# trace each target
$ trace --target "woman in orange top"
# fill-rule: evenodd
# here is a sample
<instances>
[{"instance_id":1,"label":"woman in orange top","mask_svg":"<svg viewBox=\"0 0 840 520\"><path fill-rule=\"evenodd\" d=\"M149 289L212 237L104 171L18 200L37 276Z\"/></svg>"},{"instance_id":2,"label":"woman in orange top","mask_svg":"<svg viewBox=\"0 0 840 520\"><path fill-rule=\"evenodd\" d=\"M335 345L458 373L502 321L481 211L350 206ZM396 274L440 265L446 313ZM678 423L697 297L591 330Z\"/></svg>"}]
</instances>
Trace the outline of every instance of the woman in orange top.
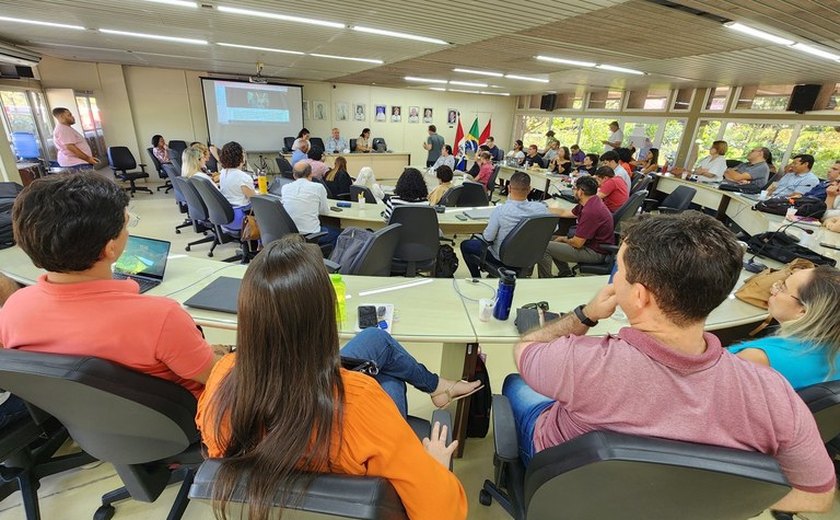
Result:
<instances>
[{"instance_id":1,"label":"woman in orange top","mask_svg":"<svg viewBox=\"0 0 840 520\"><path fill-rule=\"evenodd\" d=\"M268 245L251 263L243 279L239 298L238 351L221 359L213 369L198 404L197 423L210 457L225 457L214 491L214 507L221 518L226 518L227 503L242 472L250 472L246 490L249 519L262 520L269 518L269 506L278 486L300 478L296 470L385 477L393 484L411 520L466 519L467 506L464 491L456 476L447 469L457 442L445 446L446 430L436 424L430 437L420 442L394 402L373 377L340 368L334 292L317 246L306 243L294 234ZM460 393L470 393L478 386L473 383L451 382L439 378L437 392L431 393L437 405L442 394L448 403ZM397 364L407 365L402 352L396 352ZM416 370L426 370L414 360ZM364 337L377 339L371 331Z\"/></svg>"}]
</instances>

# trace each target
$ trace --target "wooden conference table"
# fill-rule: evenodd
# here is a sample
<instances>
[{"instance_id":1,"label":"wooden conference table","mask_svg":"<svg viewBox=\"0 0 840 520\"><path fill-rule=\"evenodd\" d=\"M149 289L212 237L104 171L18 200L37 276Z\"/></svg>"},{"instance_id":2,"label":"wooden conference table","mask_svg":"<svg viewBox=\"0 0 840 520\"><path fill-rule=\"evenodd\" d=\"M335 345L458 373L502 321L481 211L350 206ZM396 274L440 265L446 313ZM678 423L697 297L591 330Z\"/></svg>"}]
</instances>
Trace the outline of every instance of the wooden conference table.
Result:
<instances>
[{"instance_id":1,"label":"wooden conference table","mask_svg":"<svg viewBox=\"0 0 840 520\"><path fill-rule=\"evenodd\" d=\"M332 167L336 157L341 156L347 160L347 169L351 176L356 177L363 166L371 167L378 182L395 182L406 168L411 164L411 154L406 152L362 153L325 154L324 161L328 166ZM275 172L277 167L275 160L280 153L276 151L247 151L249 163L253 165L259 165L259 155L263 156L269 166L269 172ZM292 154L282 154L288 161Z\"/></svg>"}]
</instances>

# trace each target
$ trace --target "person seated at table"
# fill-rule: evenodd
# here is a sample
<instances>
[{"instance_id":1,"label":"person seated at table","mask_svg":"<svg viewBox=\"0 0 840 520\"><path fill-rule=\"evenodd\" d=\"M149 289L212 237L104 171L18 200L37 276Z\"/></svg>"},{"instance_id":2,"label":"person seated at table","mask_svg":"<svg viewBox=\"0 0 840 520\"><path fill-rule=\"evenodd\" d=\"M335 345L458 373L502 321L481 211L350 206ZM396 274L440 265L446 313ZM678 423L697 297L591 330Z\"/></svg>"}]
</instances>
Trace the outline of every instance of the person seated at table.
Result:
<instances>
[{"instance_id":1,"label":"person seated at table","mask_svg":"<svg viewBox=\"0 0 840 520\"><path fill-rule=\"evenodd\" d=\"M437 167L435 174L440 184L428 195L428 203L433 206L438 204L443 196L452 188L453 171L449 166L444 165Z\"/></svg>"},{"instance_id":2,"label":"person seated at table","mask_svg":"<svg viewBox=\"0 0 840 520\"><path fill-rule=\"evenodd\" d=\"M560 145L559 141L555 140L549 142L546 150L542 157L543 163L546 165L550 165L553 160L557 156Z\"/></svg>"},{"instance_id":3,"label":"person seated at table","mask_svg":"<svg viewBox=\"0 0 840 520\"><path fill-rule=\"evenodd\" d=\"M337 128L332 128L331 132L331 136L328 140L326 144L326 151L332 153L341 153L349 149L348 145L346 140L340 136L340 130Z\"/></svg>"},{"instance_id":4,"label":"person seated at table","mask_svg":"<svg viewBox=\"0 0 840 520\"><path fill-rule=\"evenodd\" d=\"M599 185L597 195L604 203L607 208L611 213L615 213L629 198L629 191L625 183L620 179L616 177L614 171L608 166L601 166L596 171L594 175Z\"/></svg>"},{"instance_id":5,"label":"person seated at table","mask_svg":"<svg viewBox=\"0 0 840 520\"><path fill-rule=\"evenodd\" d=\"M322 181L324 177L329 170L329 167L323 162L324 152L318 148L313 148L311 146L307 154L307 158L303 161L311 166L313 177Z\"/></svg>"},{"instance_id":6,"label":"person seated at table","mask_svg":"<svg viewBox=\"0 0 840 520\"><path fill-rule=\"evenodd\" d=\"M224 227L240 231L245 216L250 210L250 198L256 194L254 187L254 180L251 175L241 170L246 161L245 152L239 143L232 141L223 146L220 158L222 167L219 177L219 187L222 194L230 203L234 211L234 221Z\"/></svg>"},{"instance_id":7,"label":"person seated at table","mask_svg":"<svg viewBox=\"0 0 840 520\"><path fill-rule=\"evenodd\" d=\"M548 152L548 150L552 148L552 143L556 142L559 146L559 142L555 136L555 132L552 130L550 130L545 133L546 138L546 142L542 153L544 154Z\"/></svg>"},{"instance_id":8,"label":"person seated at table","mask_svg":"<svg viewBox=\"0 0 840 520\"><path fill-rule=\"evenodd\" d=\"M819 183L809 190L803 193L803 192L796 191L790 195L791 198L808 197L822 200L826 200L827 194L827 189L832 185L840 182L840 160L837 160L828 170L825 180L820 180Z\"/></svg>"},{"instance_id":9,"label":"person seated at table","mask_svg":"<svg viewBox=\"0 0 840 520\"><path fill-rule=\"evenodd\" d=\"M542 157L538 154L537 145L530 145L527 154L524 159L524 164L531 168L535 165L539 168L545 168L545 164Z\"/></svg>"},{"instance_id":10,"label":"person seated at table","mask_svg":"<svg viewBox=\"0 0 840 520\"><path fill-rule=\"evenodd\" d=\"M523 150L524 145L522 140L515 140L512 149L507 153L506 157L515 159L518 165L522 165L525 160L525 153Z\"/></svg>"},{"instance_id":11,"label":"person seated at table","mask_svg":"<svg viewBox=\"0 0 840 520\"><path fill-rule=\"evenodd\" d=\"M308 153L311 148L311 146L308 140L306 140L301 142L298 149L294 150L291 156L290 163L293 166L302 161L306 161L308 158Z\"/></svg>"},{"instance_id":12,"label":"person seated at table","mask_svg":"<svg viewBox=\"0 0 840 520\"><path fill-rule=\"evenodd\" d=\"M557 152L553 159L549 163L548 168L551 172L563 175L570 175L573 167L571 159L571 152L567 146L559 146L556 151Z\"/></svg>"},{"instance_id":13,"label":"person seated at table","mask_svg":"<svg viewBox=\"0 0 840 520\"><path fill-rule=\"evenodd\" d=\"M319 245L334 245L341 230L335 227L321 225L319 215L330 215L326 187L322 184L315 181L311 166L305 162L300 162L293 167L294 182L283 185L281 189L282 205L296 225L298 232L304 235L314 233L323 232L327 233L319 239Z\"/></svg>"},{"instance_id":14,"label":"person seated at table","mask_svg":"<svg viewBox=\"0 0 840 520\"><path fill-rule=\"evenodd\" d=\"M635 169L635 162L633 156L635 149L626 148L622 147L615 150L619 156L619 163L626 172L631 176Z\"/></svg>"},{"instance_id":15,"label":"person seated at table","mask_svg":"<svg viewBox=\"0 0 840 520\"><path fill-rule=\"evenodd\" d=\"M697 163L692 173L697 176L700 182L721 182L724 178L724 174L727 169L726 160L725 156L728 150L728 145L726 141L718 140L713 142L709 150L709 154ZM681 167L675 167L672 172L678 176L682 176L687 170Z\"/></svg>"},{"instance_id":16,"label":"person seated at table","mask_svg":"<svg viewBox=\"0 0 840 520\"><path fill-rule=\"evenodd\" d=\"M470 175L473 179L468 179L483 185L486 191L488 188L488 184L492 176L495 167L493 164L491 153L487 151L483 151L477 154L475 164L478 165L478 172L474 175Z\"/></svg>"},{"instance_id":17,"label":"person seated at table","mask_svg":"<svg viewBox=\"0 0 840 520\"><path fill-rule=\"evenodd\" d=\"M436 422L428 439L419 440L407 421L406 382L431 395L436 407L476 390L477 383L447 381L428 371L386 332L373 328L362 331L340 350L335 313L335 293L317 247L306 243L298 236L287 236L268 245L249 265L242 282L238 304L238 351L222 358L211 374L195 418L209 457L223 458L213 492L216 514L224 511L244 472L251 471L244 488L249 518L270 518L277 488L300 482L299 471L387 478L391 482L410 518L466 519L467 498L459 480L448 468L458 441L446 445L446 428ZM342 368L340 355L375 361L381 372L374 377Z\"/></svg>"},{"instance_id":18,"label":"person seated at table","mask_svg":"<svg viewBox=\"0 0 840 520\"><path fill-rule=\"evenodd\" d=\"M490 214L488 223L481 235L482 239L474 238L463 241L460 246L462 256L473 278L481 277L479 257L487 246L487 255L498 260L500 247L506 237L523 218L536 215L543 215L560 210L552 210L546 207L545 203L527 200L531 189L531 177L526 173L518 171L511 176L508 186L508 196L506 202L497 206Z\"/></svg>"},{"instance_id":19,"label":"person seated at table","mask_svg":"<svg viewBox=\"0 0 840 520\"><path fill-rule=\"evenodd\" d=\"M767 189L767 193L768 197L788 197L795 193L801 193L809 191L820 183L819 179L811 171L815 160L812 154L800 154L794 156L790 165L790 170L777 182L772 183Z\"/></svg>"},{"instance_id":20,"label":"person seated at table","mask_svg":"<svg viewBox=\"0 0 840 520\"><path fill-rule=\"evenodd\" d=\"M293 152L301 149L304 142L305 142L309 145L312 145L309 141L310 133L308 129L304 127L299 132L291 148Z\"/></svg>"},{"instance_id":21,"label":"person seated at table","mask_svg":"<svg viewBox=\"0 0 840 520\"><path fill-rule=\"evenodd\" d=\"M640 172L645 175L658 172L659 168L658 160L659 158L659 149L655 148L649 148L646 153L646 155L639 165L640 167Z\"/></svg>"},{"instance_id":22,"label":"person seated at table","mask_svg":"<svg viewBox=\"0 0 840 520\"><path fill-rule=\"evenodd\" d=\"M591 153L585 155L582 164L578 169L578 174L587 174L592 175L597 170L599 163L599 155Z\"/></svg>"},{"instance_id":23,"label":"person seated at table","mask_svg":"<svg viewBox=\"0 0 840 520\"><path fill-rule=\"evenodd\" d=\"M160 135L153 135L151 142L153 147L152 150L154 157L162 164L170 164L171 162L169 149L166 140Z\"/></svg>"},{"instance_id":24,"label":"person seated at table","mask_svg":"<svg viewBox=\"0 0 840 520\"><path fill-rule=\"evenodd\" d=\"M372 148L369 139L370 141L371 130L368 128L364 128L359 136L356 140L355 152L361 152L366 153L371 152Z\"/></svg>"},{"instance_id":25,"label":"person seated at table","mask_svg":"<svg viewBox=\"0 0 840 520\"><path fill-rule=\"evenodd\" d=\"M428 206L428 189L421 172L415 168L406 168L399 178L395 187L393 195L384 198L386 209L384 213L384 217L386 222L390 220L394 207L401 206Z\"/></svg>"},{"instance_id":26,"label":"person seated at table","mask_svg":"<svg viewBox=\"0 0 840 520\"><path fill-rule=\"evenodd\" d=\"M198 397L216 359L227 352L227 348L210 346L180 303L165 297L140 294L137 281L113 279L112 267L125 249L130 230L139 220L128 212L129 196L118 184L96 172L52 175L36 179L17 196L12 214L15 240L35 266L45 270L35 284L12 292L0 310L0 347L50 354L99 357L137 371L179 384ZM0 405L0 415L20 404L13 396Z\"/></svg>"},{"instance_id":27,"label":"person seated at table","mask_svg":"<svg viewBox=\"0 0 840 520\"><path fill-rule=\"evenodd\" d=\"M455 158L452 154L452 147L449 145L443 145L441 149L440 155L431 167L431 171L435 172L438 168L442 166L446 166L451 169L454 169L455 165Z\"/></svg>"},{"instance_id":28,"label":"person seated at table","mask_svg":"<svg viewBox=\"0 0 840 520\"><path fill-rule=\"evenodd\" d=\"M382 188L377 182L372 168L366 166L361 168L357 177L353 184L354 185L368 188L378 202L383 200L385 196L384 190Z\"/></svg>"},{"instance_id":29,"label":"person seated at table","mask_svg":"<svg viewBox=\"0 0 840 520\"><path fill-rule=\"evenodd\" d=\"M615 176L623 180L629 189L632 185L631 179L629 173L631 172L621 165L619 154L614 150L603 153L600 157L598 164L602 166L607 166L613 169Z\"/></svg>"},{"instance_id":30,"label":"person seated at table","mask_svg":"<svg viewBox=\"0 0 840 520\"><path fill-rule=\"evenodd\" d=\"M346 159L342 156L338 156L335 160L333 168L328 171L324 178L324 183L334 195L337 195L349 193L353 180L347 171L347 164Z\"/></svg>"},{"instance_id":31,"label":"person seated at table","mask_svg":"<svg viewBox=\"0 0 840 520\"><path fill-rule=\"evenodd\" d=\"M595 430L609 430L631 435L662 438L765 453L775 457L793 489L772 507L782 511L827 511L833 503L835 484L834 468L809 409L782 375L726 352L716 335L704 331L708 315L729 298L741 274L743 253L735 235L714 217L691 211L676 215L654 215L627 228L618 256L614 283L605 285L591 301L525 335L513 350L519 374L508 375L501 392L509 398L517 428L521 457L527 465L535 453ZM619 304L629 324L614 335L587 336L590 328L613 314Z\"/></svg>"},{"instance_id":32,"label":"person seated at table","mask_svg":"<svg viewBox=\"0 0 840 520\"><path fill-rule=\"evenodd\" d=\"M181 173L182 177L189 178L195 176L211 180L218 189L218 174L214 176L207 173L206 168L207 155L198 147L190 146L183 151L182 158Z\"/></svg>"},{"instance_id":33,"label":"person seated at table","mask_svg":"<svg viewBox=\"0 0 840 520\"><path fill-rule=\"evenodd\" d=\"M562 209L555 210L558 215L564 218L577 218L577 224L574 237L558 236L549 242L544 256L538 265L539 278L552 278L552 263L557 266L559 278L574 276L568 262L601 263L605 261L607 252L602 246L614 244L614 227L612 214L597 194L599 187L598 182L594 176L582 176L575 181L574 195L578 203L572 210Z\"/></svg>"},{"instance_id":34,"label":"person seated at table","mask_svg":"<svg viewBox=\"0 0 840 520\"><path fill-rule=\"evenodd\" d=\"M824 223L829 219L840 217L840 182L836 182L833 184L828 186L826 193L826 200L825 200L827 208L823 216ZM836 225L826 226L833 231L840 231L840 229L836 229Z\"/></svg>"},{"instance_id":35,"label":"person seated at table","mask_svg":"<svg viewBox=\"0 0 840 520\"><path fill-rule=\"evenodd\" d=\"M488 148L488 151L491 155L493 162L500 162L504 157L504 152L499 148L495 144L495 140L493 136L489 136L486 141L485 145L486 144Z\"/></svg>"},{"instance_id":36,"label":"person seated at table","mask_svg":"<svg viewBox=\"0 0 840 520\"><path fill-rule=\"evenodd\" d=\"M572 145L570 150L571 152L571 158L574 168L577 168L583 165L583 162L586 155L584 151L581 150L578 144Z\"/></svg>"},{"instance_id":37,"label":"person seated at table","mask_svg":"<svg viewBox=\"0 0 840 520\"><path fill-rule=\"evenodd\" d=\"M724 173L724 178L729 181L739 184L752 184L762 189L768 182L770 171L768 164L772 164L772 155L769 149L765 147L757 147L750 151L747 156L747 162L741 164L734 168L728 168Z\"/></svg>"},{"instance_id":38,"label":"person seated at table","mask_svg":"<svg viewBox=\"0 0 840 520\"><path fill-rule=\"evenodd\" d=\"M837 355L840 350L840 323L837 319L837 310L840 306L840 270L824 265L815 268L798 270L784 280L774 283L768 303L769 315L780 324L778 332L774 335L752 340L730 347L729 351L747 360L773 368L784 376L796 390L818 383L840 379L840 375L837 371Z\"/></svg>"}]
</instances>

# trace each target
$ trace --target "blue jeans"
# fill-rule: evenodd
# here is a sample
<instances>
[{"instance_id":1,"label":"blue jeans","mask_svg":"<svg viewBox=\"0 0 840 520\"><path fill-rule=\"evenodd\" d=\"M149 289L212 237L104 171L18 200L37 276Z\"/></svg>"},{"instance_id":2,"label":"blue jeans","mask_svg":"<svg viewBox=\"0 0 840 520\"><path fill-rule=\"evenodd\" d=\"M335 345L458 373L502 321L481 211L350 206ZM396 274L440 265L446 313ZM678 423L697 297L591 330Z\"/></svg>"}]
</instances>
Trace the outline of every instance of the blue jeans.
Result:
<instances>
[{"instance_id":1,"label":"blue jeans","mask_svg":"<svg viewBox=\"0 0 840 520\"><path fill-rule=\"evenodd\" d=\"M336 241L342 230L341 229L323 225L319 228L321 232L326 232L327 234L319 239L318 244L321 245L335 245Z\"/></svg>"},{"instance_id":2,"label":"blue jeans","mask_svg":"<svg viewBox=\"0 0 840 520\"><path fill-rule=\"evenodd\" d=\"M0 405L0 429L4 428L9 425L22 419L29 416L29 412L23 400L13 395L10 395L7 400Z\"/></svg>"},{"instance_id":3,"label":"blue jeans","mask_svg":"<svg viewBox=\"0 0 840 520\"><path fill-rule=\"evenodd\" d=\"M470 239L462 242L460 245L462 256L473 278L477 278L481 277L480 264L475 257L480 258L486 243L478 239ZM487 253L488 257L495 258L495 257L488 247Z\"/></svg>"},{"instance_id":4,"label":"blue jeans","mask_svg":"<svg viewBox=\"0 0 840 520\"><path fill-rule=\"evenodd\" d=\"M555 402L551 399L536 392L527 385L519 374L509 374L503 384L502 394L508 398L511 406L517 431L521 459L526 468L534 454L534 444L533 440L536 422L540 415Z\"/></svg>"},{"instance_id":5,"label":"blue jeans","mask_svg":"<svg viewBox=\"0 0 840 520\"><path fill-rule=\"evenodd\" d=\"M406 383L410 384L422 392L431 393L438 387L439 376L431 372L423 365L417 362L389 333L377 328L369 328L361 331L340 350L341 355L348 357L374 361L379 368L379 374L375 378L388 395L392 398L403 417L407 417Z\"/></svg>"}]
</instances>

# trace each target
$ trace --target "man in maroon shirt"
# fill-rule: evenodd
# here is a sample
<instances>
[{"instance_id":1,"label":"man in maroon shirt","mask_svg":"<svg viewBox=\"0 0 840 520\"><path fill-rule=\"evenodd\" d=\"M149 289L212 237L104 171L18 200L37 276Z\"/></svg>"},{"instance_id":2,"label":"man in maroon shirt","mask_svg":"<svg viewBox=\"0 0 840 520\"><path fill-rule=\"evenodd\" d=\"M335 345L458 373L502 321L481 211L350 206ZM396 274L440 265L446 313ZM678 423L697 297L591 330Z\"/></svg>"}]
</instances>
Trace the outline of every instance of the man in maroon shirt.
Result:
<instances>
[{"instance_id":1,"label":"man in maroon shirt","mask_svg":"<svg viewBox=\"0 0 840 520\"><path fill-rule=\"evenodd\" d=\"M618 254L614 283L606 285L590 303L579 306L563 317L525 335L513 352L520 375L509 375L502 390L510 401L519 436L521 456L526 465L534 453L592 431L606 430L647 437L656 437L765 453L777 459L793 490L771 507L779 511L826 512L832 505L835 486L834 468L809 410L784 377L770 368L743 360L723 349L717 336L704 331L708 314L730 296L741 272L743 253L734 234L715 218L692 211L679 215L650 217L629 227ZM587 336L590 327L611 316L619 304L630 324L613 336Z\"/></svg>"},{"instance_id":2,"label":"man in maroon shirt","mask_svg":"<svg viewBox=\"0 0 840 520\"><path fill-rule=\"evenodd\" d=\"M571 210L561 210L558 214L562 217L578 219L574 238L559 236L549 243L545 254L538 266L540 279L552 277L551 268L552 262L558 267L559 277L573 276L569 262L599 263L604 261L607 253L601 246L614 244L614 227L612 214L597 195L599 184L592 176L584 176L577 179L574 192L579 204Z\"/></svg>"}]
</instances>

